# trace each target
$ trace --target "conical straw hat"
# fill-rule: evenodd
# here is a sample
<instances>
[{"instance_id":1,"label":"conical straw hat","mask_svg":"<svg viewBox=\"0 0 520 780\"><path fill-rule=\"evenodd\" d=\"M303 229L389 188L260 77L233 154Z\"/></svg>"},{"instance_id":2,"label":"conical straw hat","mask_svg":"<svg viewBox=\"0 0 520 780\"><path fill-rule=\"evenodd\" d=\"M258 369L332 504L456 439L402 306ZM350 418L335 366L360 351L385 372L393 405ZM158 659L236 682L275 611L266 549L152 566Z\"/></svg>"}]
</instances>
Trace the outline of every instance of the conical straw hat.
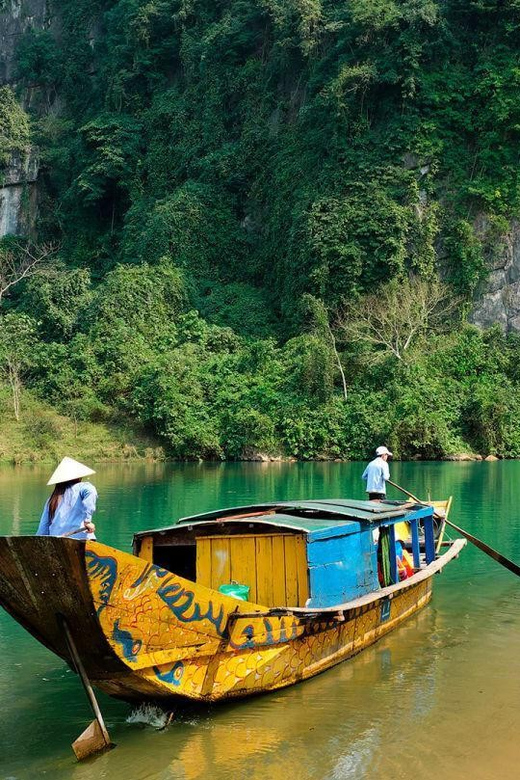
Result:
<instances>
[{"instance_id":1,"label":"conical straw hat","mask_svg":"<svg viewBox=\"0 0 520 780\"><path fill-rule=\"evenodd\" d=\"M51 485L76 479L95 474L95 471L81 463L69 457L64 457L52 475L47 484L47 485Z\"/></svg>"}]
</instances>

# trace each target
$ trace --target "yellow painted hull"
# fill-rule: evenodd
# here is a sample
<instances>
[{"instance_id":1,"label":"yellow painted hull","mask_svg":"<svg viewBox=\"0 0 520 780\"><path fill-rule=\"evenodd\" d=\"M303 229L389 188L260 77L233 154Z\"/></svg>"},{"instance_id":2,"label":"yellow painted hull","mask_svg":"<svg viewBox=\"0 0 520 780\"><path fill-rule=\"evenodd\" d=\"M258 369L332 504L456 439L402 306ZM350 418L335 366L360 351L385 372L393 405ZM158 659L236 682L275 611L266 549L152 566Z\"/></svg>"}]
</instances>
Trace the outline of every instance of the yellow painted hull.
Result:
<instances>
[{"instance_id":1,"label":"yellow painted hull","mask_svg":"<svg viewBox=\"0 0 520 780\"><path fill-rule=\"evenodd\" d=\"M458 550L450 552L408 581L334 609L322 610L289 609L271 610L264 606L237 600L173 574L142 559L96 542L84 542L48 537L0 537L0 602L17 620L51 650L70 662L61 622L66 619L90 679L108 694L126 699L156 699L176 697L213 701L271 691L304 680L362 651L425 605L431 597L432 577Z\"/></svg>"},{"instance_id":2,"label":"yellow painted hull","mask_svg":"<svg viewBox=\"0 0 520 780\"><path fill-rule=\"evenodd\" d=\"M356 607L346 613L244 617L239 617L240 612L266 612L267 608L227 597L218 592L183 579L131 556L95 543L87 543L91 589L102 629L116 655L127 664L131 678L126 681L138 693L149 696L151 688L155 698L178 696L199 700L216 700L249 695L274 690L311 677L363 650L426 604L431 596L431 577L396 594L393 599L375 599L367 605ZM101 561L111 557L118 571L108 599L102 594L106 583ZM109 680L97 682L108 693L118 695Z\"/></svg>"}]
</instances>

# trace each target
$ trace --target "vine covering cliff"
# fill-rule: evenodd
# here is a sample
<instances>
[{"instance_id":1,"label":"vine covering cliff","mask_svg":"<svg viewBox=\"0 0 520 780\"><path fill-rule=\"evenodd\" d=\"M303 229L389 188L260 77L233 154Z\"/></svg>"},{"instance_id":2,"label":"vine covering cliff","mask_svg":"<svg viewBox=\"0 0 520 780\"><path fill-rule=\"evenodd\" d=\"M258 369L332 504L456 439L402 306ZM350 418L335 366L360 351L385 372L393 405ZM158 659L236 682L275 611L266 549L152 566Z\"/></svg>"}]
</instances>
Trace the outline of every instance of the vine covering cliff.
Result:
<instances>
[{"instance_id":1,"label":"vine covering cliff","mask_svg":"<svg viewBox=\"0 0 520 780\"><path fill-rule=\"evenodd\" d=\"M503 280L516 291L514 252L510 248L519 206L518 145L520 118L518 43L520 6L516 0L348 0L56 0L37 6L22 2L3 3L4 15L18 8L16 44L5 58L4 74L32 122L30 145L39 149L38 217L31 239L61 245L53 261L13 292L3 310L4 362L17 332L22 382L66 412L92 419L129 415L161 434L173 455L236 457L252 446L300 456L364 456L374 443L385 440L404 456L435 457L466 448L512 456L520 452L517 408L517 337L476 329L464 321L470 309L477 321L516 327L503 294L495 311L482 292L502 268L512 269ZM395 289L415 302L424 292L447 312L443 321L419 306L393 306ZM404 352L389 347L395 328L406 328L404 309L417 319ZM386 331L378 342L369 336L374 326ZM377 308L385 300L393 319ZM7 242L3 253L20 251Z\"/></svg>"}]
</instances>

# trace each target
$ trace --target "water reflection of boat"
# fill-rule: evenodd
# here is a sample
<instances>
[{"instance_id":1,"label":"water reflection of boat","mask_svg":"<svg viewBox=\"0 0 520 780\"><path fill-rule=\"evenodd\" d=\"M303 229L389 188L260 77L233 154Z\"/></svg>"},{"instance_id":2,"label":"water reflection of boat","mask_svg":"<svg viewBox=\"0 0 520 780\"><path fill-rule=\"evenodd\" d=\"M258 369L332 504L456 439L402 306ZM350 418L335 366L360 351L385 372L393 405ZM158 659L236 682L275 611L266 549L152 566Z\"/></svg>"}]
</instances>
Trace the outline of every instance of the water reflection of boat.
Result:
<instances>
[{"instance_id":1,"label":"water reflection of boat","mask_svg":"<svg viewBox=\"0 0 520 780\"><path fill-rule=\"evenodd\" d=\"M441 557L436 556L433 526L433 508L406 503L329 500L258 505L214 512L187 518L172 527L136 534L133 556L97 542L48 537L0 537L0 603L33 635L62 658L71 661L62 623L66 621L90 679L106 693L127 699L186 697L197 700L217 700L274 690L311 677L361 651L400 624L430 600L433 575L460 552L466 540L453 540ZM414 570L408 578L400 581L396 555L396 523L410 523ZM235 581L249 589L249 600L243 601L221 593L219 588ZM381 588L379 581L382 555L386 555L391 583ZM379 531L379 555L373 542L375 529ZM419 540L419 523L425 531L422 545Z\"/></svg>"},{"instance_id":2,"label":"water reflection of boat","mask_svg":"<svg viewBox=\"0 0 520 780\"><path fill-rule=\"evenodd\" d=\"M436 610L421 610L400 628L347 663L338 665L327 674L316 677L306 683L264 696L261 700L242 700L231 706L208 707L202 703L194 703L178 711L173 727L158 738L157 733L141 732L139 740L132 739L132 733L115 735L124 753L126 768L118 758L117 771L109 761L76 765L71 773L75 780L94 780L94 776L125 777L128 773L134 777L151 777L163 780L178 778L185 780L227 780L231 777L252 780L284 780L291 777L307 780L322 778L379 778L378 762L384 763L386 778L402 777L403 765L388 753L388 728L395 737L394 748L403 732L433 716L440 696L439 672L430 642L439 629L444 614ZM428 731L429 746L422 745L422 755L431 747L432 733Z\"/></svg>"}]
</instances>

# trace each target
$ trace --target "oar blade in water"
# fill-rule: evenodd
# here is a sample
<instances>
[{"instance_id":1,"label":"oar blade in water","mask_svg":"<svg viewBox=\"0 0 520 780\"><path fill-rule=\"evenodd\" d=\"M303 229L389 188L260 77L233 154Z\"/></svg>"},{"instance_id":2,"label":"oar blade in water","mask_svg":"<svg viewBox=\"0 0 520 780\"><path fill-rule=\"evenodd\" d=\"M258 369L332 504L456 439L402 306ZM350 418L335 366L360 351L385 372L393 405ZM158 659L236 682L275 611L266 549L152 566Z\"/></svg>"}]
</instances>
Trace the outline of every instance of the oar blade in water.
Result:
<instances>
[{"instance_id":1,"label":"oar blade in water","mask_svg":"<svg viewBox=\"0 0 520 780\"><path fill-rule=\"evenodd\" d=\"M79 762L80 761L92 755L103 751L112 747L112 745L106 741L98 721L95 718L85 730L72 744L72 748Z\"/></svg>"},{"instance_id":2,"label":"oar blade in water","mask_svg":"<svg viewBox=\"0 0 520 780\"><path fill-rule=\"evenodd\" d=\"M520 576L520 566L503 555L476 537L448 520L445 522L463 536L480 550L506 568L517 576Z\"/></svg>"}]
</instances>

